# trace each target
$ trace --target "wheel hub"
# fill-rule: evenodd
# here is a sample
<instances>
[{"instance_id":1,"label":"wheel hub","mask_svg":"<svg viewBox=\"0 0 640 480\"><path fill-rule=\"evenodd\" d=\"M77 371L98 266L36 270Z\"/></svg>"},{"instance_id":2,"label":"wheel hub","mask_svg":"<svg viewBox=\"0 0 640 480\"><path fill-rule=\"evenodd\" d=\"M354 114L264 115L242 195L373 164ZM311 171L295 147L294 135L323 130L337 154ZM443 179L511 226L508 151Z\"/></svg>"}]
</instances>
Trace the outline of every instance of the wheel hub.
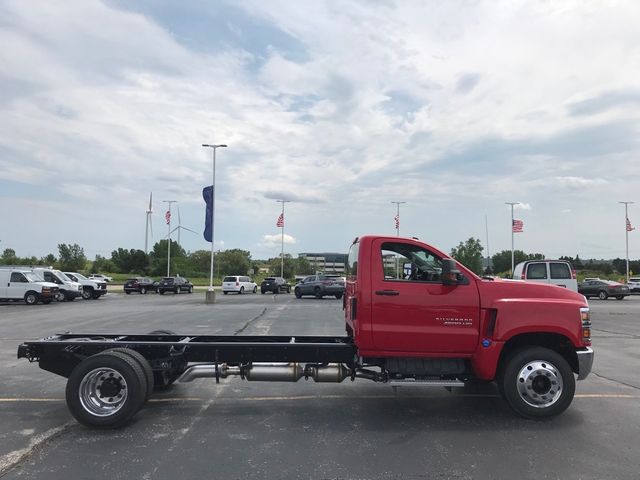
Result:
<instances>
[{"instance_id":1,"label":"wheel hub","mask_svg":"<svg viewBox=\"0 0 640 480\"><path fill-rule=\"evenodd\" d=\"M517 380L517 387L518 393L524 402L531 406L538 408L546 408L557 402L561 395L563 386L562 378L558 369L552 364L547 361L538 360L527 363L520 371Z\"/></svg>"},{"instance_id":2,"label":"wheel hub","mask_svg":"<svg viewBox=\"0 0 640 480\"><path fill-rule=\"evenodd\" d=\"M127 383L123 376L117 371L113 369L104 367L93 370L85 375L80 384L79 391L79 398L82 405L85 410L95 416L107 416L112 415L121 409L125 402L128 396L127 387Z\"/></svg>"}]
</instances>

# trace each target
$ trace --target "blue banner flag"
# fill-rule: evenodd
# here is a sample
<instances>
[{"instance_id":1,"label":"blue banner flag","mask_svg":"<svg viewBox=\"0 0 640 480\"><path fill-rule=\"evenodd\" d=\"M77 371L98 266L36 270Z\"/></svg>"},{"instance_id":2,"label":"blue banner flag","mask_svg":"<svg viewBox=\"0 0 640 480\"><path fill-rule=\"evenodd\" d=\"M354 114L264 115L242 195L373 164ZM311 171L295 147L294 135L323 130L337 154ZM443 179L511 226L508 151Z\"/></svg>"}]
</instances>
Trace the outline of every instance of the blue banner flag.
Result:
<instances>
[{"instance_id":1,"label":"blue banner flag","mask_svg":"<svg viewBox=\"0 0 640 480\"><path fill-rule=\"evenodd\" d=\"M203 234L206 241L211 242L212 240L212 228L211 222L212 218L212 200L213 186L204 187L202 192L203 198L206 204L205 227Z\"/></svg>"}]
</instances>

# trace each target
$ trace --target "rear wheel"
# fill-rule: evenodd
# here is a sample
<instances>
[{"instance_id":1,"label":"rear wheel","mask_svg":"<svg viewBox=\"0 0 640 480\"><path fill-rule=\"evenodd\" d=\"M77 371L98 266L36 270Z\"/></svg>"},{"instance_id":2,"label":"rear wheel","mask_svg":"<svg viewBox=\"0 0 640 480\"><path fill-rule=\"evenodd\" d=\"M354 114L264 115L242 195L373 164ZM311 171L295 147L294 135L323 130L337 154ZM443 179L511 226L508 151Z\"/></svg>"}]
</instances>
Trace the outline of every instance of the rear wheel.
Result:
<instances>
[{"instance_id":1,"label":"rear wheel","mask_svg":"<svg viewBox=\"0 0 640 480\"><path fill-rule=\"evenodd\" d=\"M253 289L253 292L252 293L256 294L257 292L257 287L256 285Z\"/></svg>"},{"instance_id":2,"label":"rear wheel","mask_svg":"<svg viewBox=\"0 0 640 480\"><path fill-rule=\"evenodd\" d=\"M25 293L24 300L27 305L34 305L38 303L39 297L37 293L32 291Z\"/></svg>"},{"instance_id":3,"label":"rear wheel","mask_svg":"<svg viewBox=\"0 0 640 480\"><path fill-rule=\"evenodd\" d=\"M64 292L60 290L56 296L56 301L61 302L65 301L66 300L66 296Z\"/></svg>"},{"instance_id":4,"label":"rear wheel","mask_svg":"<svg viewBox=\"0 0 640 480\"><path fill-rule=\"evenodd\" d=\"M119 352L125 354L137 361L137 362L141 367L145 375L146 386L147 390L145 401L150 397L154 389L154 376L153 371L149 363L145 357L141 354L135 350L129 348L119 347L120 348L109 349L103 353L115 352Z\"/></svg>"},{"instance_id":5,"label":"rear wheel","mask_svg":"<svg viewBox=\"0 0 640 480\"><path fill-rule=\"evenodd\" d=\"M501 371L500 390L507 402L514 411L525 418L535 418L555 416L563 412L571 404L575 391L575 379L574 374L567 360L555 351L542 347L526 347L511 354L505 361L504 367Z\"/></svg>"},{"instance_id":6,"label":"rear wheel","mask_svg":"<svg viewBox=\"0 0 640 480\"><path fill-rule=\"evenodd\" d=\"M315 298L320 299L323 297L321 290L319 287L315 287L314 292Z\"/></svg>"},{"instance_id":7,"label":"rear wheel","mask_svg":"<svg viewBox=\"0 0 640 480\"><path fill-rule=\"evenodd\" d=\"M140 290L141 295L142 294L146 294L147 293L147 289L144 287L143 286Z\"/></svg>"},{"instance_id":8,"label":"rear wheel","mask_svg":"<svg viewBox=\"0 0 640 480\"><path fill-rule=\"evenodd\" d=\"M617 300L622 300L624 299L624 295L619 295L615 297Z\"/></svg>"},{"instance_id":9,"label":"rear wheel","mask_svg":"<svg viewBox=\"0 0 640 480\"><path fill-rule=\"evenodd\" d=\"M302 293L300 289L299 288L295 288L294 293L296 297L298 299L302 297Z\"/></svg>"},{"instance_id":10,"label":"rear wheel","mask_svg":"<svg viewBox=\"0 0 640 480\"><path fill-rule=\"evenodd\" d=\"M601 300L606 300L608 299L608 295L606 291L600 291L598 295L598 298Z\"/></svg>"},{"instance_id":11,"label":"rear wheel","mask_svg":"<svg viewBox=\"0 0 640 480\"><path fill-rule=\"evenodd\" d=\"M89 357L76 366L69 377L66 387L66 402L71 413L79 422L89 427L104 428L117 428L128 422L142 406L146 398L147 390L145 374L138 362L128 355L118 352L106 352Z\"/></svg>"}]
</instances>

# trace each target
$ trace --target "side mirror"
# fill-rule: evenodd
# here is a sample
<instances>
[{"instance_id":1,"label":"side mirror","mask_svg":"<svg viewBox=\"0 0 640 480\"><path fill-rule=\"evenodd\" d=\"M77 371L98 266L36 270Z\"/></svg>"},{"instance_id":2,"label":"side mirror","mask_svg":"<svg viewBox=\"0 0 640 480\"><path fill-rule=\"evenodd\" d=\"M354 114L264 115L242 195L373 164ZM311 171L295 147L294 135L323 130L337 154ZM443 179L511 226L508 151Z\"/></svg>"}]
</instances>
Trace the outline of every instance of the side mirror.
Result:
<instances>
[{"instance_id":1,"label":"side mirror","mask_svg":"<svg viewBox=\"0 0 640 480\"><path fill-rule=\"evenodd\" d=\"M455 260L451 259L442 259L442 272L441 277L443 285L455 285L459 284L459 277L461 273L457 268Z\"/></svg>"}]
</instances>

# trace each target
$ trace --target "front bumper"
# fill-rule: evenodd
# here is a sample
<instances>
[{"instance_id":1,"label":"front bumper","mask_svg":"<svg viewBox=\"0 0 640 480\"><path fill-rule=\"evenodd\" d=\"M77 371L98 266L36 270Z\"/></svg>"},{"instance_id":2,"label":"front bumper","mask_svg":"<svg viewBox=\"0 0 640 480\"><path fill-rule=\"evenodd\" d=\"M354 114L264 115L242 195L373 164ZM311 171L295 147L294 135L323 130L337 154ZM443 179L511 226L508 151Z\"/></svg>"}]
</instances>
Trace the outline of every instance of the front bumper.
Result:
<instances>
[{"instance_id":1,"label":"front bumper","mask_svg":"<svg viewBox=\"0 0 640 480\"><path fill-rule=\"evenodd\" d=\"M581 349L576 351L578 360L578 380L583 380L588 376L591 371L593 363L594 353L593 349L590 347L585 347Z\"/></svg>"}]
</instances>

